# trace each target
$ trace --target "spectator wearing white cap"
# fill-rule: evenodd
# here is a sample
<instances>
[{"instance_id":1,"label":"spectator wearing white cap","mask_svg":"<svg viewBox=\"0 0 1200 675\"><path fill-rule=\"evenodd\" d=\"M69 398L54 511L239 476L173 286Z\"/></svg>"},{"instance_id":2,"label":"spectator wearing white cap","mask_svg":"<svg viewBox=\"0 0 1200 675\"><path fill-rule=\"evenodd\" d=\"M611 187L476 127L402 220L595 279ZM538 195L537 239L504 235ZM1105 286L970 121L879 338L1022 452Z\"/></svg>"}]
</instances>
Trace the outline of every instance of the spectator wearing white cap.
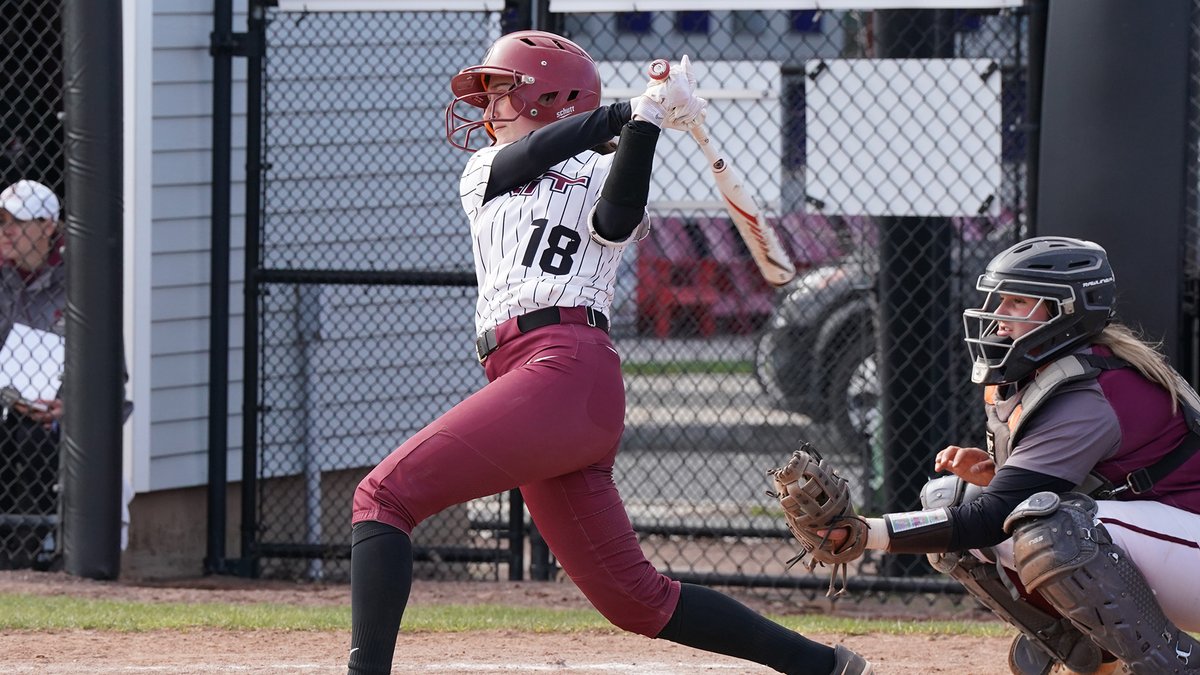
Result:
<instances>
[{"instance_id":1,"label":"spectator wearing white cap","mask_svg":"<svg viewBox=\"0 0 1200 675\"><path fill-rule=\"evenodd\" d=\"M60 200L50 188L32 180L21 180L0 191L0 345L8 338L15 323L63 336L67 294ZM57 492L59 424L63 411L61 391L53 397L28 401L2 401L8 410L0 422L0 514L51 515L57 510ZM58 562L53 533L31 528L22 541L15 533L0 533L0 567L32 567L47 569ZM124 487L122 522L122 550L127 543L128 506L133 491L127 483ZM124 401L123 414L126 420L132 412L133 403ZM13 550L12 545L26 545L26 550ZM5 364L0 363L0 381L3 377Z\"/></svg>"},{"instance_id":2,"label":"spectator wearing white cap","mask_svg":"<svg viewBox=\"0 0 1200 675\"><path fill-rule=\"evenodd\" d=\"M0 345L7 341L15 323L62 336L67 292L60 226L60 200L49 187L35 181L21 180L0 191ZM56 487L59 461L59 423L63 410L60 394L28 401L24 396L4 401L6 407L0 426L0 512L24 517L53 515L57 509ZM54 548L53 527L30 525L0 532L0 568L37 566L49 560ZM0 385L8 385L12 378L12 368L33 369L57 368L60 364L28 363L0 363ZM42 344L24 344L12 353L28 351L32 361ZM36 332L27 333L24 340L37 342Z\"/></svg>"},{"instance_id":3,"label":"spectator wearing white cap","mask_svg":"<svg viewBox=\"0 0 1200 675\"><path fill-rule=\"evenodd\" d=\"M7 337L15 322L37 329L63 334L63 314L66 304L66 282L62 251L63 238L59 228L60 201L51 189L36 181L22 180L7 187L0 194L0 344Z\"/></svg>"},{"instance_id":4,"label":"spectator wearing white cap","mask_svg":"<svg viewBox=\"0 0 1200 675\"><path fill-rule=\"evenodd\" d=\"M0 340L7 336L13 323L17 322L42 330L62 332L62 316L66 301L65 267L62 256L62 238L59 225L60 201L51 189L36 181L22 180L7 187L0 194Z\"/></svg>"},{"instance_id":5,"label":"spectator wearing white cap","mask_svg":"<svg viewBox=\"0 0 1200 675\"><path fill-rule=\"evenodd\" d=\"M0 195L0 259L6 264L14 265L27 276L34 274L51 263L52 254L60 244L59 229L60 201L51 189L38 182L22 180L6 188Z\"/></svg>"}]
</instances>

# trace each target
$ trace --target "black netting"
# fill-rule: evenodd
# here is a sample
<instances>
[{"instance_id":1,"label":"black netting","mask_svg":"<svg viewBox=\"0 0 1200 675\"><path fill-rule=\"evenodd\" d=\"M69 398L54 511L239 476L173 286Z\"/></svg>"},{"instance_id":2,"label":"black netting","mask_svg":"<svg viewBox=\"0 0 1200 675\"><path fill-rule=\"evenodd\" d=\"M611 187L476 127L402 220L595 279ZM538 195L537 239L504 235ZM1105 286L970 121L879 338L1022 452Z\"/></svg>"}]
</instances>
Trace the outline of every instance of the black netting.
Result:
<instances>
[{"instance_id":1,"label":"black netting","mask_svg":"<svg viewBox=\"0 0 1200 675\"><path fill-rule=\"evenodd\" d=\"M0 414L0 567L47 567L56 557L56 524L58 520L59 429L57 420L61 415L58 392L62 375L62 317L66 304L65 271L61 257L64 169L62 113L62 40L59 2L20 1L4 3L0 15L0 101L0 254Z\"/></svg>"},{"instance_id":2,"label":"black netting","mask_svg":"<svg viewBox=\"0 0 1200 675\"><path fill-rule=\"evenodd\" d=\"M688 135L669 131L660 142L650 206L655 224L651 236L626 255L610 320L626 376L629 409L616 478L649 557L661 568L686 579L824 590L824 576L783 568L793 549L767 496L764 472L808 439L854 480L859 509L868 514L915 508L934 453L949 442L981 443L982 417L961 339L961 309L976 301L973 282L990 256L1024 234L1026 17L1023 11L878 11L750 11L550 15L548 28L580 42L600 64L607 103L640 94L648 60L689 55L710 106L707 126L754 194L800 271L796 279L778 290L763 281L722 205L697 144ZM303 552L326 557L322 574L345 574L350 497L357 480L399 443L484 382L472 351L473 277L466 220L458 203L458 176L467 158L443 139L449 76L478 61L501 29L501 16L483 13L295 13L270 13L265 90L265 179L261 261L269 283L261 285L259 540L268 544L264 572L317 573ZM501 496L459 508L418 529L436 575L493 574L510 562L546 575L544 553L511 549L508 498ZM861 589L939 589L923 559L870 555L859 569Z\"/></svg>"},{"instance_id":3,"label":"black netting","mask_svg":"<svg viewBox=\"0 0 1200 675\"><path fill-rule=\"evenodd\" d=\"M22 179L38 180L59 194L63 193L64 172L62 127L59 117L62 110L62 41L59 3L36 0L18 0L5 3L0 28L0 37L5 47L0 53L0 67L5 76L0 79L0 95L5 103L0 112L0 181L7 185Z\"/></svg>"},{"instance_id":4,"label":"black netting","mask_svg":"<svg viewBox=\"0 0 1200 675\"><path fill-rule=\"evenodd\" d=\"M469 239L460 222L456 180L465 155L446 144L440 122L447 63L474 57L489 45L494 16L450 13L389 13L293 15L281 13L269 25L265 80L265 163L261 260L271 282L258 287L261 332L260 394L265 408L260 420L258 536L266 573L344 576L351 494L364 473L401 442L482 384L483 376L473 359L473 279ZM448 510L424 526L413 538L429 574L495 575L506 533L506 500L499 497ZM363 275L374 275L375 284L361 284Z\"/></svg>"}]
</instances>

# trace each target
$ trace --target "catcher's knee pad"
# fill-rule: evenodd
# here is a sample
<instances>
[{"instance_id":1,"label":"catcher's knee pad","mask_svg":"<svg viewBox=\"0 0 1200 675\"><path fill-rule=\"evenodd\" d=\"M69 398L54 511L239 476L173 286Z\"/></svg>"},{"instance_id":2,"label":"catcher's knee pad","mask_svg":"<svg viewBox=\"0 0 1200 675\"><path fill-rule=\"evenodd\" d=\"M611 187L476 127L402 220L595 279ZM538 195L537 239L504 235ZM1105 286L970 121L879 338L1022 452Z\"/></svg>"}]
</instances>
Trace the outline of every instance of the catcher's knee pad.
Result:
<instances>
[{"instance_id":1,"label":"catcher's knee pad","mask_svg":"<svg viewBox=\"0 0 1200 675\"><path fill-rule=\"evenodd\" d=\"M982 493L982 489L964 481L956 475L949 475L930 480L922 488L920 495L921 507L926 510L963 504L974 500ZM962 554L951 552L947 553L929 553L926 558L936 570L944 574L950 574L961 558Z\"/></svg>"},{"instance_id":2,"label":"catcher's knee pad","mask_svg":"<svg viewBox=\"0 0 1200 675\"><path fill-rule=\"evenodd\" d=\"M953 474L929 480L921 489L920 498L923 509L930 509L965 504L973 501L981 495L983 491L981 487L968 483Z\"/></svg>"},{"instance_id":3,"label":"catcher's knee pad","mask_svg":"<svg viewBox=\"0 0 1200 675\"><path fill-rule=\"evenodd\" d=\"M1004 522L1005 530L1013 536L1014 562L1023 584L1030 590L1038 590L1046 600L1098 644L1122 660L1135 675L1200 672L1200 644L1166 618L1141 572L1112 540L1104 526L1095 520L1096 502L1083 494L1040 492L1021 503Z\"/></svg>"}]
</instances>

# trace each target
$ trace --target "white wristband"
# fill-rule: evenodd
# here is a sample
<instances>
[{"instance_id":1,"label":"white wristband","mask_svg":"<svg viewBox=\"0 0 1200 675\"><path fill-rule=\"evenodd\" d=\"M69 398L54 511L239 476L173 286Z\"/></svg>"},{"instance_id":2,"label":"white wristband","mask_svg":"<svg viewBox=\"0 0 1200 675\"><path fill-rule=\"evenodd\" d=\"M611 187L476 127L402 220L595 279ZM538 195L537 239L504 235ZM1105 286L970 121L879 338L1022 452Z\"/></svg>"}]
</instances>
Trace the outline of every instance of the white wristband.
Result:
<instances>
[{"instance_id":1,"label":"white wristband","mask_svg":"<svg viewBox=\"0 0 1200 675\"><path fill-rule=\"evenodd\" d=\"M666 114L665 108L659 103L646 96L639 96L631 99L632 114L634 118L639 118L652 123L661 128L663 125Z\"/></svg>"},{"instance_id":2,"label":"white wristband","mask_svg":"<svg viewBox=\"0 0 1200 675\"><path fill-rule=\"evenodd\" d=\"M866 548L873 550L886 550L890 540L887 524L883 518L864 518L868 526Z\"/></svg>"}]
</instances>

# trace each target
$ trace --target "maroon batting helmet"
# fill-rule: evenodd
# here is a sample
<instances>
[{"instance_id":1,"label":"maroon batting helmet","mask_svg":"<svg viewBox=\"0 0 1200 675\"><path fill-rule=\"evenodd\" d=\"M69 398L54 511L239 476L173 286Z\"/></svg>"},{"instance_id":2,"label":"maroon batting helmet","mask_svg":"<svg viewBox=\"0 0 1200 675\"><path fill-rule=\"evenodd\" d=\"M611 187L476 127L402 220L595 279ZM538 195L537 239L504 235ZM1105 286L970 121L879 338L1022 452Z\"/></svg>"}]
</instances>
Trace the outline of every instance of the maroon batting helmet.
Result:
<instances>
[{"instance_id":1,"label":"maroon batting helmet","mask_svg":"<svg viewBox=\"0 0 1200 675\"><path fill-rule=\"evenodd\" d=\"M471 134L493 120L474 114L469 116L458 111L459 104L464 103L471 107L485 109L495 97L509 96L518 115L540 122L549 122L598 108L600 103L601 83L595 63L586 51L570 40L549 32L528 30L507 34L495 41L486 54L482 64L465 68L451 79L451 90L455 97L446 109L446 136L452 144L462 149L471 150ZM505 92L487 92L486 76L501 75L514 77L517 85Z\"/></svg>"}]
</instances>

